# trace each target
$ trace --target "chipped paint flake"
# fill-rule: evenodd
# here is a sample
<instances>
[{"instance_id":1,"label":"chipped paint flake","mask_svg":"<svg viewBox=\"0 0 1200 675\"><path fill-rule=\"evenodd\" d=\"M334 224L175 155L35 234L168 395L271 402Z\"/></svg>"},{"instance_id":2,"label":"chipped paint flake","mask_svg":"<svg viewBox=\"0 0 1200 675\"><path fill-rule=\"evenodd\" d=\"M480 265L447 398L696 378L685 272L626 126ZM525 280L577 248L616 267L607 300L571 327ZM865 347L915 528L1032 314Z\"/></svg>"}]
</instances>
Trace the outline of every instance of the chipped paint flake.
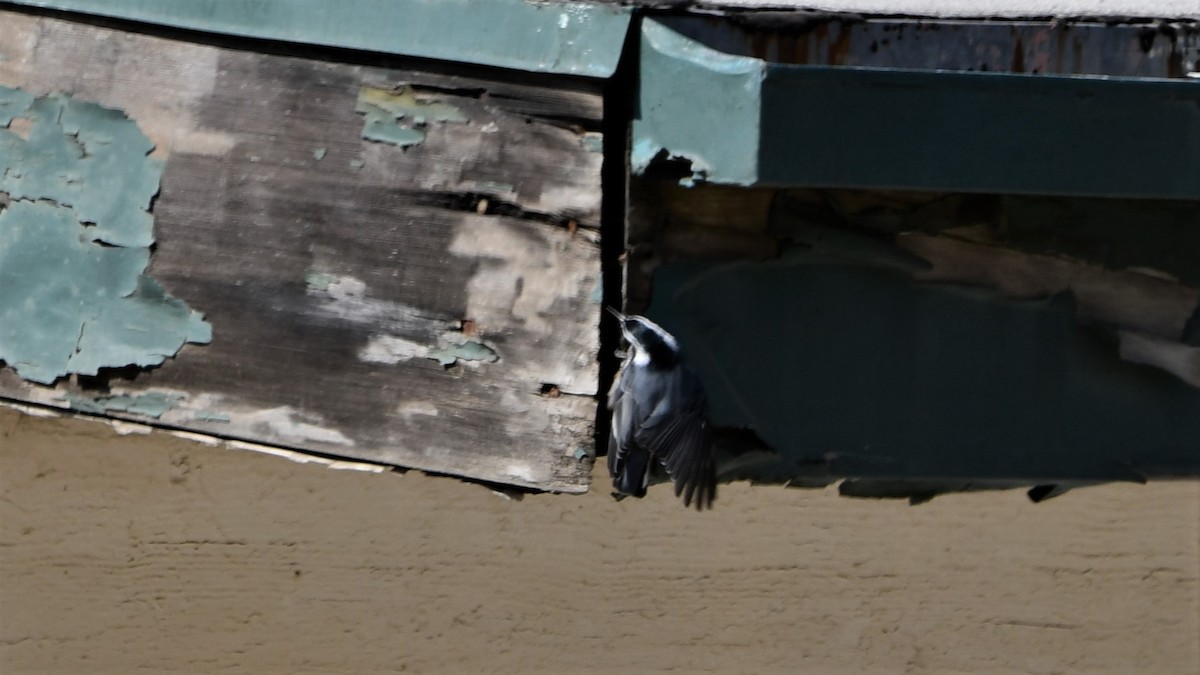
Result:
<instances>
[{"instance_id":1,"label":"chipped paint flake","mask_svg":"<svg viewBox=\"0 0 1200 675\"><path fill-rule=\"evenodd\" d=\"M371 297L365 282L354 277L311 271L306 276L309 293L324 299L315 307L323 313L345 321L376 326L381 325L396 332L373 335L359 351L358 358L364 362L391 365L417 358L426 358L438 361L442 366L450 366L460 362L493 363L499 360L499 355L494 348L478 340L465 340L464 335L448 322L430 318L424 315L416 308L404 304Z\"/></svg>"},{"instance_id":2,"label":"chipped paint flake","mask_svg":"<svg viewBox=\"0 0 1200 675\"><path fill-rule=\"evenodd\" d=\"M439 416L440 412L436 405L428 401L418 400L402 402L397 408L397 413L409 421L415 416L434 417Z\"/></svg>"},{"instance_id":3,"label":"chipped paint flake","mask_svg":"<svg viewBox=\"0 0 1200 675\"><path fill-rule=\"evenodd\" d=\"M148 156L154 146L124 113L61 95L33 97L17 89L0 87L0 190L10 201L0 212L0 359L25 379L46 385L69 373L93 375L105 367L156 366L175 355L185 342L211 342L211 325L144 274L154 239L150 202L158 190L163 162Z\"/></svg>"},{"instance_id":4,"label":"chipped paint flake","mask_svg":"<svg viewBox=\"0 0 1200 675\"><path fill-rule=\"evenodd\" d=\"M138 435L149 435L153 432L153 428L148 425L118 420L104 420L119 436Z\"/></svg>"},{"instance_id":5,"label":"chipped paint flake","mask_svg":"<svg viewBox=\"0 0 1200 675\"><path fill-rule=\"evenodd\" d=\"M176 437L193 442L199 443L211 447L215 447L221 444L221 440L213 436L204 434L175 430L170 430L167 432Z\"/></svg>"},{"instance_id":6,"label":"chipped paint flake","mask_svg":"<svg viewBox=\"0 0 1200 675\"><path fill-rule=\"evenodd\" d=\"M598 132L586 132L580 136L580 146L589 152L596 153L602 153L603 149L603 134Z\"/></svg>"},{"instance_id":7,"label":"chipped paint flake","mask_svg":"<svg viewBox=\"0 0 1200 675\"><path fill-rule=\"evenodd\" d=\"M486 193L491 195L504 196L516 196L517 192L514 185L507 183L488 181L465 181L467 187L476 192Z\"/></svg>"},{"instance_id":8,"label":"chipped paint flake","mask_svg":"<svg viewBox=\"0 0 1200 675\"><path fill-rule=\"evenodd\" d=\"M413 341L390 335L371 336L370 342L359 351L359 359L365 362L392 365L415 358L424 358L429 351L429 347Z\"/></svg>"},{"instance_id":9,"label":"chipped paint flake","mask_svg":"<svg viewBox=\"0 0 1200 675\"><path fill-rule=\"evenodd\" d=\"M493 363L500 359L496 351L486 345L476 341L454 342L452 337L444 336L438 341L444 344L430 346L392 335L375 335L359 352L359 359L365 362L392 365L417 358L425 358L438 361L442 366L452 366L460 361L469 362Z\"/></svg>"},{"instance_id":10,"label":"chipped paint flake","mask_svg":"<svg viewBox=\"0 0 1200 675\"><path fill-rule=\"evenodd\" d=\"M495 363L499 358L496 352L489 347L476 341L468 341L434 349L428 352L427 357L435 359L444 366L449 366L459 361L471 361L487 363Z\"/></svg>"},{"instance_id":11,"label":"chipped paint flake","mask_svg":"<svg viewBox=\"0 0 1200 675\"><path fill-rule=\"evenodd\" d=\"M317 291L327 291L331 285L338 281L338 277L334 275L315 271L310 271L305 278L306 283L310 289Z\"/></svg>"},{"instance_id":12,"label":"chipped paint flake","mask_svg":"<svg viewBox=\"0 0 1200 675\"><path fill-rule=\"evenodd\" d=\"M351 447L355 445L354 441L337 429L326 426L320 417L310 413L303 413L287 405L238 415L230 424L234 431L249 431L248 435L261 436L265 435L289 444L300 446L312 442Z\"/></svg>"},{"instance_id":13,"label":"chipped paint flake","mask_svg":"<svg viewBox=\"0 0 1200 675\"><path fill-rule=\"evenodd\" d=\"M309 295L316 297L315 309L325 316L352 323L385 327L390 332L416 336L422 341L431 342L433 337L452 327L450 322L429 317L415 307L405 304L371 296L365 282L355 277L310 272L306 277Z\"/></svg>"},{"instance_id":14,"label":"chipped paint flake","mask_svg":"<svg viewBox=\"0 0 1200 675\"><path fill-rule=\"evenodd\" d=\"M32 103L34 97L23 90L4 87L0 87L0 126L7 127L16 116L27 110Z\"/></svg>"},{"instance_id":15,"label":"chipped paint flake","mask_svg":"<svg viewBox=\"0 0 1200 675\"><path fill-rule=\"evenodd\" d=\"M530 466L526 464L511 463L505 467L504 472L507 476L525 481L531 483L536 481L537 476Z\"/></svg>"},{"instance_id":16,"label":"chipped paint flake","mask_svg":"<svg viewBox=\"0 0 1200 675\"><path fill-rule=\"evenodd\" d=\"M364 116L363 139L404 147L419 144L425 140L425 130L433 123L464 123L469 120L457 107L418 96L411 87L403 87L396 91L391 91L369 86L362 86L355 111Z\"/></svg>"},{"instance_id":17,"label":"chipped paint flake","mask_svg":"<svg viewBox=\"0 0 1200 675\"><path fill-rule=\"evenodd\" d=\"M515 358L508 363L514 378L529 382L555 382L564 393L594 395L598 376L593 350L582 345L594 345L596 324L590 321L570 322L547 320L562 312L557 304L568 298L587 302L600 282L593 245L564 230L534 224L510 222L500 227L487 216L473 216L462 220L448 250L453 254L477 261L475 271L468 283L467 314L483 328L481 334L487 336L488 326L502 326L517 321L526 333L524 345L542 345L543 358Z\"/></svg>"},{"instance_id":18,"label":"chipped paint flake","mask_svg":"<svg viewBox=\"0 0 1200 675\"><path fill-rule=\"evenodd\" d=\"M349 460L336 460L285 449L242 441L231 440L225 442L226 447L233 449L255 452L285 459L301 464L315 464L322 465L329 469L361 471L371 473L384 473L392 470L389 466L373 463ZM182 437L181 433L174 434Z\"/></svg>"},{"instance_id":19,"label":"chipped paint flake","mask_svg":"<svg viewBox=\"0 0 1200 675\"><path fill-rule=\"evenodd\" d=\"M140 415L157 419L177 405L183 396L178 394L161 392L149 392L144 394L130 395L123 394L92 397L74 394L68 394L63 398L71 408L78 411L96 414L105 414L115 412L123 412Z\"/></svg>"}]
</instances>

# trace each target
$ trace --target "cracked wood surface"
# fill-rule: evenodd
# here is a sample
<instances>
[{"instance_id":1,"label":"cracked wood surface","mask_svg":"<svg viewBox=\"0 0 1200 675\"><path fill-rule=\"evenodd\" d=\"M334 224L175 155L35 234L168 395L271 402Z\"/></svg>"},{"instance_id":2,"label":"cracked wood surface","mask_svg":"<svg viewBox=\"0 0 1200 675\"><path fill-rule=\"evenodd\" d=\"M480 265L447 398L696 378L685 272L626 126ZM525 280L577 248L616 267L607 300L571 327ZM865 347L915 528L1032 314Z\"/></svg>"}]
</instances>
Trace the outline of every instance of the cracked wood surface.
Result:
<instances>
[{"instance_id":1,"label":"cracked wood surface","mask_svg":"<svg viewBox=\"0 0 1200 675\"><path fill-rule=\"evenodd\" d=\"M0 370L0 396L60 406L74 402L151 394L171 404L157 419L108 408L107 414L232 437L543 489L581 492L588 484L597 383L601 96L599 83L295 48L291 53L259 53L262 44L201 44L11 12L0 13L0 83L40 95L59 91L126 112L152 140L166 167L154 209L157 245L148 273L213 323L213 344L187 349L155 371L123 370L46 389L20 380L8 369ZM402 92L411 108L453 111L454 124L410 114L393 122L402 130L416 126L423 140L406 148L364 140L364 116L356 110L361 93L366 89ZM551 384L564 396L544 397Z\"/></svg>"},{"instance_id":2,"label":"cracked wood surface","mask_svg":"<svg viewBox=\"0 0 1200 675\"><path fill-rule=\"evenodd\" d=\"M834 492L734 484L722 489L719 509L701 514L682 508L667 486L652 488L647 499L615 502L599 491L578 497L538 495L510 502L479 486L425 475L339 471L189 442L162 434L121 437L103 425L70 419L39 419L0 408L0 671L21 672L465 672L1036 673L1193 673L1200 670L1200 485L1194 482L1109 485L1077 491L1035 506L1020 491L939 497L927 504L839 498Z\"/></svg>"}]
</instances>

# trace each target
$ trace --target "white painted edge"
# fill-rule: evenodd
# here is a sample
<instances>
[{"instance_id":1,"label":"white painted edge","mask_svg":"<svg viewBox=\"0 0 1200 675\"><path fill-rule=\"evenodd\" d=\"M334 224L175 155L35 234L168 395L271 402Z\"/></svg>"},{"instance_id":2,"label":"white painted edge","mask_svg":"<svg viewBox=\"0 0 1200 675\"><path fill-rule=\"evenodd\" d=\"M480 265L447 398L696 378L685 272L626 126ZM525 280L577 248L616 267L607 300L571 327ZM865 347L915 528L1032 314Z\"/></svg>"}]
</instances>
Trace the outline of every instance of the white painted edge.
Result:
<instances>
[{"instance_id":1,"label":"white painted edge","mask_svg":"<svg viewBox=\"0 0 1200 675\"><path fill-rule=\"evenodd\" d=\"M185 440L213 447L224 445L227 449L257 452L278 457L302 464L317 464L333 470L348 470L372 473L384 473L392 470L392 466L356 460L331 459L277 447L236 440L228 440L205 434L179 430L165 429L137 422L75 414L68 409L60 410L28 405L0 399L0 406L37 418L67 418L103 423L110 427L119 435L149 435L157 431Z\"/></svg>"},{"instance_id":2,"label":"white painted edge","mask_svg":"<svg viewBox=\"0 0 1200 675\"><path fill-rule=\"evenodd\" d=\"M26 405L10 401L0 401L0 406L14 410L28 415L33 417L44 418L55 418L64 416L65 413L50 409Z\"/></svg>"},{"instance_id":3,"label":"white painted edge","mask_svg":"<svg viewBox=\"0 0 1200 675\"><path fill-rule=\"evenodd\" d=\"M228 440L224 442L227 448L262 453L285 459L302 464L314 463L323 465L330 469L359 471L371 473L383 473L391 470L390 466L354 460L336 460L304 453L287 449L238 440Z\"/></svg>"}]
</instances>

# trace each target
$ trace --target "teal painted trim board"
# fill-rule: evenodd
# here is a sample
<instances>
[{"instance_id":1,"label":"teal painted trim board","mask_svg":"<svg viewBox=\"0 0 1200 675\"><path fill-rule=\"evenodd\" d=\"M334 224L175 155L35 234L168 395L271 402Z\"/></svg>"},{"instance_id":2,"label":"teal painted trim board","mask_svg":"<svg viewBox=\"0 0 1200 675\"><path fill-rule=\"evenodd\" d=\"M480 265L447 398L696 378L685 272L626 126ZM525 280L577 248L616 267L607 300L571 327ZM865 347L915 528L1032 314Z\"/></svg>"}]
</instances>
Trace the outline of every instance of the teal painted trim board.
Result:
<instances>
[{"instance_id":1,"label":"teal painted trim board","mask_svg":"<svg viewBox=\"0 0 1200 675\"><path fill-rule=\"evenodd\" d=\"M1195 81L786 66L769 66L763 88L761 121L765 142L757 149L760 184L1161 199L1200 199L1200 87Z\"/></svg>"},{"instance_id":2,"label":"teal painted trim board","mask_svg":"<svg viewBox=\"0 0 1200 675\"><path fill-rule=\"evenodd\" d=\"M640 82L633 131L633 172L641 175L665 159L691 166L684 182L702 180L718 184L893 189L1165 199L1200 199L1200 84L1190 79L1084 77L774 64L760 59L720 52L649 19L642 24Z\"/></svg>"},{"instance_id":3,"label":"teal painted trim board","mask_svg":"<svg viewBox=\"0 0 1200 675\"><path fill-rule=\"evenodd\" d=\"M2 3L67 11L231 35L363 50L537 72L604 78L614 74L631 20L630 8L575 2L528 2L521 0L237 0L18 0Z\"/></svg>"},{"instance_id":4,"label":"teal painted trim board","mask_svg":"<svg viewBox=\"0 0 1200 675\"><path fill-rule=\"evenodd\" d=\"M632 126L633 141L631 162L633 173L642 174L655 160L682 159L690 163L691 180L750 186L758 181L757 150L760 144L761 90L767 64L755 58L725 54L681 35L653 20L644 20L641 31L638 98Z\"/></svg>"}]
</instances>

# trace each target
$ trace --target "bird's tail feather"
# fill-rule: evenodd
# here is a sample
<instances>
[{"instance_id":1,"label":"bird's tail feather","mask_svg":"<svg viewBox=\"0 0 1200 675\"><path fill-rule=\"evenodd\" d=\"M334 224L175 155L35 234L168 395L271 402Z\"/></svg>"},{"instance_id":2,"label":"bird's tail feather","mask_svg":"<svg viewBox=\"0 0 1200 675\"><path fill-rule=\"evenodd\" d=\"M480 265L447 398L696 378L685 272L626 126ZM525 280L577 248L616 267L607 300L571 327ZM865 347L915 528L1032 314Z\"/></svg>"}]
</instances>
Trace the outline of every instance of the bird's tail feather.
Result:
<instances>
[{"instance_id":1,"label":"bird's tail feather","mask_svg":"<svg viewBox=\"0 0 1200 675\"><path fill-rule=\"evenodd\" d=\"M617 471L613 477L613 485L615 494L640 498L645 496L649 478L650 462L651 458L648 452L635 447L627 450Z\"/></svg>"}]
</instances>

